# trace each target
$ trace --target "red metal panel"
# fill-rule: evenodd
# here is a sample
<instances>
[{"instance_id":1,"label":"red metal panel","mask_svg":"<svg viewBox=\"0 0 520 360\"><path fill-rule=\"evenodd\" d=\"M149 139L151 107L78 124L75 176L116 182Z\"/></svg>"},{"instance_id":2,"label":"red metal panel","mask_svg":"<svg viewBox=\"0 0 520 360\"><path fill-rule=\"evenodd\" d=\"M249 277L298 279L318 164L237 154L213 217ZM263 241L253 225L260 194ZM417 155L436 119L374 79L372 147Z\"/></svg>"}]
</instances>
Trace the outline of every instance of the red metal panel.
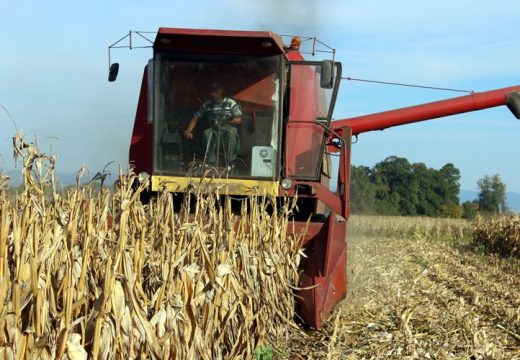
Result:
<instances>
[{"instance_id":1,"label":"red metal panel","mask_svg":"<svg viewBox=\"0 0 520 360\"><path fill-rule=\"evenodd\" d=\"M347 276L346 271L347 249L345 240L346 228L346 221L339 219L334 212L331 212L327 221L306 247L307 258L303 265L303 273L300 279L300 287L308 289L298 291L298 312L307 325L317 328L321 328L324 322L329 316L334 306L345 297L347 288Z\"/></svg>"},{"instance_id":2,"label":"red metal panel","mask_svg":"<svg viewBox=\"0 0 520 360\"><path fill-rule=\"evenodd\" d=\"M341 151L339 167L339 172L337 190L338 194L341 198L342 211L341 213L344 218L348 220L350 213L350 180L351 160L351 156L352 134L349 128L343 127L341 131L344 143Z\"/></svg>"},{"instance_id":3,"label":"red metal panel","mask_svg":"<svg viewBox=\"0 0 520 360\"><path fill-rule=\"evenodd\" d=\"M465 96L409 107L363 116L339 120L333 123L335 130L341 132L341 127L351 127L353 135L374 130L382 130L390 127L453 115L468 112L504 105L506 104L506 94L516 91L520 91L520 86L509 87L485 92L475 93Z\"/></svg>"},{"instance_id":4,"label":"red metal panel","mask_svg":"<svg viewBox=\"0 0 520 360\"><path fill-rule=\"evenodd\" d=\"M305 60L301 53L297 51L288 50L288 51L286 54L287 59L290 61L303 61Z\"/></svg>"},{"instance_id":5,"label":"red metal panel","mask_svg":"<svg viewBox=\"0 0 520 360\"><path fill-rule=\"evenodd\" d=\"M289 226L288 231L288 235L293 235L297 236L301 234L306 230L304 239L302 244L305 248L309 242L313 241L323 229L326 223L322 222L295 221Z\"/></svg>"},{"instance_id":6,"label":"red metal panel","mask_svg":"<svg viewBox=\"0 0 520 360\"><path fill-rule=\"evenodd\" d=\"M148 83L147 79L148 67L145 67L139 98L131 141L129 152L129 162L134 166L137 173L145 171L151 175L152 169L152 125L147 123L148 104L147 93Z\"/></svg>"},{"instance_id":7,"label":"red metal panel","mask_svg":"<svg viewBox=\"0 0 520 360\"><path fill-rule=\"evenodd\" d=\"M269 75L252 84L248 83L247 87L234 94L233 98L240 102L243 110L248 111L258 111L270 109L274 106L273 95L275 92L275 85L272 74Z\"/></svg>"},{"instance_id":8,"label":"red metal panel","mask_svg":"<svg viewBox=\"0 0 520 360\"><path fill-rule=\"evenodd\" d=\"M332 192L326 187L320 183L316 183L312 185L314 185L316 189L316 197L321 201L327 205L331 210L337 213L342 214L343 206L342 199L336 194Z\"/></svg>"}]
</instances>

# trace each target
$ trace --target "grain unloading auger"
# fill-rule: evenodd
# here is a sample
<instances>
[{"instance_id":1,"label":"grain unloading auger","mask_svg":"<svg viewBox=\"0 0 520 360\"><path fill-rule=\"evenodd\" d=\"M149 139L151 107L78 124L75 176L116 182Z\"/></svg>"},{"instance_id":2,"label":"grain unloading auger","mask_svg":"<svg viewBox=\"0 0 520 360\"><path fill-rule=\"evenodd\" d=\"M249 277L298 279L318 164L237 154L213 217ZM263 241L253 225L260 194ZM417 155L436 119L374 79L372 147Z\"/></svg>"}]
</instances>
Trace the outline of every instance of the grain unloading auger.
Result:
<instances>
[{"instance_id":1,"label":"grain unloading auger","mask_svg":"<svg viewBox=\"0 0 520 360\"><path fill-rule=\"evenodd\" d=\"M288 47L283 44L281 36L271 32L206 30L160 28L153 43L154 56L145 68L130 147L130 161L149 183L152 192L164 189L176 194L175 201L181 201L185 192L199 185L201 173L209 170L218 177L211 180L235 198L261 194L282 199L297 196L297 209L294 216L295 232L306 230L304 245L307 257L302 264L301 287L306 289L298 292L298 313L308 325L320 328L335 305L345 296L347 288L346 264L347 252L345 237L347 220L349 216L349 179L352 136L369 131L507 104L516 117L520 117L520 86L507 88L376 114L335 121L331 121L334 106L341 79L341 63L334 61L305 61L299 49L300 39L294 37ZM233 125L239 139L233 150L227 145L230 135L222 136L214 118L204 118L202 110L209 94L217 88L238 103L240 121ZM339 152L339 166L336 190L330 190L329 183L332 176L330 152ZM109 80L114 81L119 66L113 63ZM208 151L216 151L210 165ZM212 136L207 136L207 129L213 129ZM313 45L320 44L316 39L310 39ZM198 121L192 120L198 111Z\"/></svg>"}]
</instances>

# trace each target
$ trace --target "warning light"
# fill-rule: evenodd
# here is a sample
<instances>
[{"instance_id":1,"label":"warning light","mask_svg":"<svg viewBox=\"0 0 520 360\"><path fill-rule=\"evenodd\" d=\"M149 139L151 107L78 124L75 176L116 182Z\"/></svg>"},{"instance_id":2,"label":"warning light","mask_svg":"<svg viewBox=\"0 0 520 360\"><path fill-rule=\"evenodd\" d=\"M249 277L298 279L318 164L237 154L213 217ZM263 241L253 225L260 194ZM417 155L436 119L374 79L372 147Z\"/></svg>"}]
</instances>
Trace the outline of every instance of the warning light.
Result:
<instances>
[{"instance_id":1,"label":"warning light","mask_svg":"<svg viewBox=\"0 0 520 360\"><path fill-rule=\"evenodd\" d=\"M290 48L292 50L299 51L301 43L301 41L300 37L296 36L295 36L291 39Z\"/></svg>"}]
</instances>

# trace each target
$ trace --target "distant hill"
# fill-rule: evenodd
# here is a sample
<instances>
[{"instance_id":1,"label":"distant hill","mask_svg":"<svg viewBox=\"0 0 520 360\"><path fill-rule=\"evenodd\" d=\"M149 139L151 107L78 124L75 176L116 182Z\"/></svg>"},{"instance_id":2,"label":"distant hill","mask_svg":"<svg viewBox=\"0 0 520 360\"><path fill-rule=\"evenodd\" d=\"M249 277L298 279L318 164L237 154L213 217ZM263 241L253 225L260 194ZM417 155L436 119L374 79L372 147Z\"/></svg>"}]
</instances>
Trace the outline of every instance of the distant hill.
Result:
<instances>
[{"instance_id":1,"label":"distant hill","mask_svg":"<svg viewBox=\"0 0 520 360\"><path fill-rule=\"evenodd\" d=\"M512 192L506 192L506 202L508 207L513 211L520 214L520 193ZM468 190L461 190L459 195L460 203L477 199L478 197L478 191Z\"/></svg>"}]
</instances>

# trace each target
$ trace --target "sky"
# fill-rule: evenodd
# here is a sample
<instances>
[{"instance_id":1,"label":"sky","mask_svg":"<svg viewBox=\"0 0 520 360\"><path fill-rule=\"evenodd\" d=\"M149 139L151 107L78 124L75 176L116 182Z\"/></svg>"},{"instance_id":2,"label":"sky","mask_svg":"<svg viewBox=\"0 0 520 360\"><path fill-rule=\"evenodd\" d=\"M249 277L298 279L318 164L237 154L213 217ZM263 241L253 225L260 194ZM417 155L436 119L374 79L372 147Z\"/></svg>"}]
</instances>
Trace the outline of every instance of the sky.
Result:
<instances>
[{"instance_id":1,"label":"sky","mask_svg":"<svg viewBox=\"0 0 520 360\"><path fill-rule=\"evenodd\" d=\"M151 49L115 50L111 59L121 64L117 82L108 83L108 46L132 30L156 32L159 27L171 27L273 31L282 34L314 36L336 49L336 60L342 62L344 75L348 77L480 91L520 84L520 20L520 0L485 1L443 0L425 2L413 0L322 0L248 1L239 0L143 1L0 1L0 172L13 169L11 138L18 130L30 141L37 139L41 150L58 154L58 171L75 173L83 164L94 174L112 160L109 171L116 173L118 163L125 168L143 69L152 54ZM353 149L352 164L371 166L389 156L405 157L411 162L420 162L437 169L451 162L461 171L461 190L477 190L477 180L486 175L500 174L509 191L520 192L520 169L517 158L520 153L520 123L504 106L360 135ZM342 119L461 95L460 93L372 84L343 80L333 118Z\"/></svg>"}]
</instances>

